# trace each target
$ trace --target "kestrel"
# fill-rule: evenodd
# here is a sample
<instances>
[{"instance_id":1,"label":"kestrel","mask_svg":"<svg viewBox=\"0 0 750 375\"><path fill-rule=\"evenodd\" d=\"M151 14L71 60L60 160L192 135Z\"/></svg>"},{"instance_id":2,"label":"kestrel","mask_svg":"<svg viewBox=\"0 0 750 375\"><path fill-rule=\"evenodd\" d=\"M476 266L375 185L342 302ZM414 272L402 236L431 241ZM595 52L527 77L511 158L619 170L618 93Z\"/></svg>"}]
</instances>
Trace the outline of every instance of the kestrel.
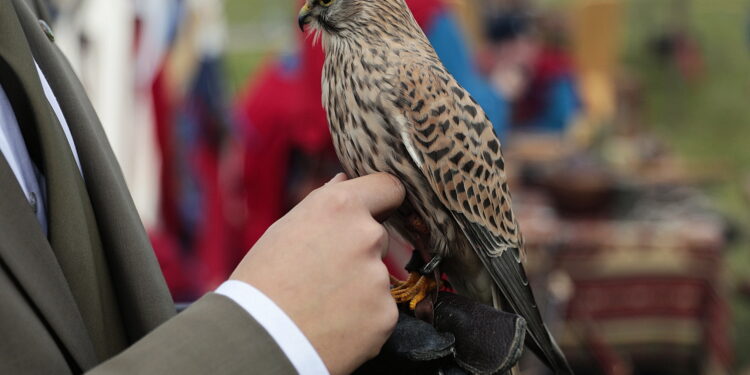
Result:
<instances>
[{"instance_id":1,"label":"kestrel","mask_svg":"<svg viewBox=\"0 0 750 375\"><path fill-rule=\"evenodd\" d=\"M407 188L406 204L385 223L409 239L429 262L422 270L394 288L393 293L398 302L411 301L411 309L426 295L425 289L435 285L430 276L438 265L458 293L523 316L527 323L527 343L556 373L571 373L566 361L543 322L521 263L523 240L513 213L500 144L484 111L446 70L403 0L307 0L299 15L300 28L310 23L316 38L321 37L326 56L323 72L322 97L336 151L346 173L351 177L385 171L399 178Z\"/></svg>"}]
</instances>

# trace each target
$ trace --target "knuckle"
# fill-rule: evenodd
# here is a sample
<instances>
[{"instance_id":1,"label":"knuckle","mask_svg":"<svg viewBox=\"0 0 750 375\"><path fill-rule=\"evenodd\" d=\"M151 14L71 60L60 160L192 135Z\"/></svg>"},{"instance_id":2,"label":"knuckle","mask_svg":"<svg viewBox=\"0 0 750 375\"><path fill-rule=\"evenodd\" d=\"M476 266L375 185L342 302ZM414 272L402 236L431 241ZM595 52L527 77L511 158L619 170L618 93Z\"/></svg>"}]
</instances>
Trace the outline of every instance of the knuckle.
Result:
<instances>
[{"instance_id":1,"label":"knuckle","mask_svg":"<svg viewBox=\"0 0 750 375\"><path fill-rule=\"evenodd\" d=\"M370 348L369 352L367 354L368 360L373 359L379 355L380 351L381 351L382 345L372 345Z\"/></svg>"},{"instance_id":2,"label":"knuckle","mask_svg":"<svg viewBox=\"0 0 750 375\"><path fill-rule=\"evenodd\" d=\"M364 234L367 242L373 246L378 249L388 245L388 233L384 226L374 221L370 221L366 226L364 230Z\"/></svg>"},{"instance_id":3,"label":"knuckle","mask_svg":"<svg viewBox=\"0 0 750 375\"><path fill-rule=\"evenodd\" d=\"M381 314L379 319L379 325L377 329L377 334L383 343L385 342L394 330L398 320L398 309L394 301L389 297L389 301L387 301L387 305L381 310ZM375 355L379 354L376 351Z\"/></svg>"},{"instance_id":4,"label":"knuckle","mask_svg":"<svg viewBox=\"0 0 750 375\"><path fill-rule=\"evenodd\" d=\"M324 191L327 190L325 185L321 186L320 186L312 190L308 193L307 197L314 197Z\"/></svg>"},{"instance_id":5,"label":"knuckle","mask_svg":"<svg viewBox=\"0 0 750 375\"><path fill-rule=\"evenodd\" d=\"M325 196L324 198L326 206L335 211L341 211L345 210L349 208L354 204L354 200L352 194L345 190L337 189L329 189L325 192Z\"/></svg>"},{"instance_id":6,"label":"knuckle","mask_svg":"<svg viewBox=\"0 0 750 375\"><path fill-rule=\"evenodd\" d=\"M390 291L390 274L388 269L384 262L378 261L377 263L379 268L378 273L379 278L375 280L379 280L383 290ZM387 294L390 296L390 293Z\"/></svg>"},{"instance_id":7,"label":"knuckle","mask_svg":"<svg viewBox=\"0 0 750 375\"><path fill-rule=\"evenodd\" d=\"M390 296L390 278L388 270L384 263L380 259L370 261L369 269L367 274L372 286L372 297L375 298L373 302L379 303L383 302L382 296L388 297L388 300L392 300Z\"/></svg>"},{"instance_id":8,"label":"knuckle","mask_svg":"<svg viewBox=\"0 0 750 375\"><path fill-rule=\"evenodd\" d=\"M316 197L327 194L331 191L333 187L329 185L322 185L312 190L308 195L308 197Z\"/></svg>"},{"instance_id":9,"label":"knuckle","mask_svg":"<svg viewBox=\"0 0 750 375\"><path fill-rule=\"evenodd\" d=\"M377 241L380 243L385 242L387 245L387 241L389 237L389 235L387 230L383 225L379 224L376 224L374 229Z\"/></svg>"},{"instance_id":10,"label":"knuckle","mask_svg":"<svg viewBox=\"0 0 750 375\"><path fill-rule=\"evenodd\" d=\"M382 320L382 331L388 336L395 326L399 315L397 306L390 293L390 280L389 273L385 264L381 262L377 262L378 264L377 270L378 274L375 279L378 283L378 289L380 292L380 308Z\"/></svg>"},{"instance_id":11,"label":"knuckle","mask_svg":"<svg viewBox=\"0 0 750 375\"><path fill-rule=\"evenodd\" d=\"M345 210L353 204L354 198L351 193L344 189L341 189L336 186L325 186L312 191L308 196L308 198L314 207L324 212L335 212Z\"/></svg>"},{"instance_id":12,"label":"knuckle","mask_svg":"<svg viewBox=\"0 0 750 375\"><path fill-rule=\"evenodd\" d=\"M399 315L398 307L393 299L388 295L387 303L388 305L384 315L386 327L386 333L390 334L395 327L398 321Z\"/></svg>"},{"instance_id":13,"label":"knuckle","mask_svg":"<svg viewBox=\"0 0 750 375\"><path fill-rule=\"evenodd\" d=\"M300 206L313 206L319 204L323 201L326 194L327 194L327 190L322 187L314 190L309 193L303 200L300 204Z\"/></svg>"}]
</instances>

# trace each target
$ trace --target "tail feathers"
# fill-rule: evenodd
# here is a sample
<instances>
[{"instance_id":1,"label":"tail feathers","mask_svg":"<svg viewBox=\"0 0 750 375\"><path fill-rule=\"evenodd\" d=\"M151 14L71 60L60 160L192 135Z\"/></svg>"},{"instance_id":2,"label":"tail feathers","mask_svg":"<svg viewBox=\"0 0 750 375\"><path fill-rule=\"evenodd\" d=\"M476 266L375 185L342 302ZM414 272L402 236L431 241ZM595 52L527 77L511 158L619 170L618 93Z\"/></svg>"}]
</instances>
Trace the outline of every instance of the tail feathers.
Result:
<instances>
[{"instance_id":1,"label":"tail feathers","mask_svg":"<svg viewBox=\"0 0 750 375\"><path fill-rule=\"evenodd\" d=\"M508 305L502 309L523 316L527 323L527 343L534 342L529 346L558 374L573 374L559 347L555 343L542 319L540 312L536 305L533 293L520 260L516 255L521 251L509 245L506 240L491 233L482 226L464 219L461 223L466 236L475 252L494 282L499 292L499 296L493 296L494 301L502 300L502 305Z\"/></svg>"},{"instance_id":2,"label":"tail feathers","mask_svg":"<svg viewBox=\"0 0 750 375\"><path fill-rule=\"evenodd\" d=\"M546 333L549 339L549 348L551 349L546 352L538 345L534 339L527 335L526 341L526 345L545 365L554 370L556 375L570 375L574 374L564 355L556 342L549 332Z\"/></svg>"},{"instance_id":3,"label":"tail feathers","mask_svg":"<svg viewBox=\"0 0 750 375\"><path fill-rule=\"evenodd\" d=\"M542 329L548 339L538 338L547 343L547 351L543 350L537 342L537 338L534 337L534 332L529 331L526 337L525 345L548 367L554 371L558 375L570 375L574 374L565 356L557 343L544 324ZM507 310L508 306L504 306L502 294L498 289L493 288L493 306L498 309Z\"/></svg>"}]
</instances>

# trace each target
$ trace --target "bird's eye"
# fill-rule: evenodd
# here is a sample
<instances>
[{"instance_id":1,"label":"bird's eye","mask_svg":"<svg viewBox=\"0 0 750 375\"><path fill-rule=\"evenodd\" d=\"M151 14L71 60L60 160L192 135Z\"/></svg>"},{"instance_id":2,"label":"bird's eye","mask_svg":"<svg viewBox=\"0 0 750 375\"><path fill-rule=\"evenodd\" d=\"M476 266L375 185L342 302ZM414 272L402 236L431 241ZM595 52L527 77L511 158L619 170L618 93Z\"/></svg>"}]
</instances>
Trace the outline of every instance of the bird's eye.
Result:
<instances>
[{"instance_id":1,"label":"bird's eye","mask_svg":"<svg viewBox=\"0 0 750 375\"><path fill-rule=\"evenodd\" d=\"M319 0L319 4L322 6L327 7L331 5L334 1L335 0Z\"/></svg>"}]
</instances>

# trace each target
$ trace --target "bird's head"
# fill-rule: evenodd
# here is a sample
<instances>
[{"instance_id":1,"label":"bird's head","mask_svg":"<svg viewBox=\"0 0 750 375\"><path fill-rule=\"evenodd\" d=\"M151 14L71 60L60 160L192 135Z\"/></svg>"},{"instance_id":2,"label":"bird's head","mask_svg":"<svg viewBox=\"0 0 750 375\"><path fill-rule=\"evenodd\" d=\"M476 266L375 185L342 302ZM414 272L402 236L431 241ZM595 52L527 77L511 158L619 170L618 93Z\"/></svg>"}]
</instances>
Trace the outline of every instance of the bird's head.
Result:
<instances>
[{"instance_id":1,"label":"bird's head","mask_svg":"<svg viewBox=\"0 0 750 375\"><path fill-rule=\"evenodd\" d=\"M308 24L312 30L322 33L324 37L329 36L342 36L371 27L375 23L380 23L384 20L389 19L393 22L403 23L412 19L404 0L305 0L305 4L300 11L298 17L299 26L303 32ZM407 17L403 21L401 17Z\"/></svg>"}]
</instances>

